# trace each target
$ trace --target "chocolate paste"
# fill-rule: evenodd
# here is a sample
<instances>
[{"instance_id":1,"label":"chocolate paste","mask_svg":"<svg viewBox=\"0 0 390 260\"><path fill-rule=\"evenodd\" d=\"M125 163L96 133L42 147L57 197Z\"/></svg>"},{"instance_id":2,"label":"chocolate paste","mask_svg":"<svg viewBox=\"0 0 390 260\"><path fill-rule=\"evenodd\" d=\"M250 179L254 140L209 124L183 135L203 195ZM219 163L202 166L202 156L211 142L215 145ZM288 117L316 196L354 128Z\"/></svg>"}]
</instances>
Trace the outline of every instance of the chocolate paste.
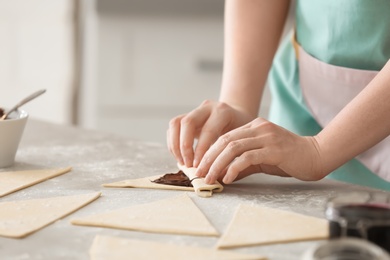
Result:
<instances>
[{"instance_id":1,"label":"chocolate paste","mask_svg":"<svg viewBox=\"0 0 390 260\"><path fill-rule=\"evenodd\" d=\"M191 180L185 175L183 171L180 170L179 172L175 173L168 173L157 179L153 181L152 182L160 184L169 185L179 186L192 187Z\"/></svg>"},{"instance_id":2,"label":"chocolate paste","mask_svg":"<svg viewBox=\"0 0 390 260\"><path fill-rule=\"evenodd\" d=\"M347 221L348 225L344 228L337 219L330 219L329 224L329 230L330 238L337 238L345 235L343 233L344 230L346 236L353 237L363 238L372 242L380 246L389 252L390 252L390 225L388 221L390 214L390 209L386 204L386 206L371 204L353 204L349 205L345 205L333 210L334 217L340 218ZM372 223L372 225L367 226L359 225L363 223ZM364 231L362 233L362 226Z\"/></svg>"},{"instance_id":3,"label":"chocolate paste","mask_svg":"<svg viewBox=\"0 0 390 260\"><path fill-rule=\"evenodd\" d=\"M4 111L1 107L0 110L0 118L4 115Z\"/></svg>"}]
</instances>

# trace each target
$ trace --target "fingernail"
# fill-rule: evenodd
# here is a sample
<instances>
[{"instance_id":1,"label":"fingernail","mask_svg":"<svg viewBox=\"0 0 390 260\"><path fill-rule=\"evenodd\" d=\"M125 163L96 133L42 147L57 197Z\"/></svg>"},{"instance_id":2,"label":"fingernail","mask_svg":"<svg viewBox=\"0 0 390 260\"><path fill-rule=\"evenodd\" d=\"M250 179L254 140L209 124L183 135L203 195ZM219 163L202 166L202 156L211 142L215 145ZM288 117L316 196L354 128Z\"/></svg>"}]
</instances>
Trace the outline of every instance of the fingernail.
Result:
<instances>
[{"instance_id":1,"label":"fingernail","mask_svg":"<svg viewBox=\"0 0 390 260\"><path fill-rule=\"evenodd\" d=\"M230 178L226 177L224 177L222 181L223 181L224 184L230 184L232 181L231 182Z\"/></svg>"},{"instance_id":2,"label":"fingernail","mask_svg":"<svg viewBox=\"0 0 390 260\"><path fill-rule=\"evenodd\" d=\"M184 165L183 159L181 157L180 159L179 157L178 162L180 165Z\"/></svg>"},{"instance_id":3,"label":"fingernail","mask_svg":"<svg viewBox=\"0 0 390 260\"><path fill-rule=\"evenodd\" d=\"M198 168L195 173L195 176L200 177L202 176L202 173Z\"/></svg>"},{"instance_id":4,"label":"fingernail","mask_svg":"<svg viewBox=\"0 0 390 260\"><path fill-rule=\"evenodd\" d=\"M187 159L185 157L184 159L184 164L187 168L188 166Z\"/></svg>"},{"instance_id":5,"label":"fingernail","mask_svg":"<svg viewBox=\"0 0 390 260\"><path fill-rule=\"evenodd\" d=\"M193 162L193 166L196 167L198 167L199 163L199 161L196 157Z\"/></svg>"}]
</instances>

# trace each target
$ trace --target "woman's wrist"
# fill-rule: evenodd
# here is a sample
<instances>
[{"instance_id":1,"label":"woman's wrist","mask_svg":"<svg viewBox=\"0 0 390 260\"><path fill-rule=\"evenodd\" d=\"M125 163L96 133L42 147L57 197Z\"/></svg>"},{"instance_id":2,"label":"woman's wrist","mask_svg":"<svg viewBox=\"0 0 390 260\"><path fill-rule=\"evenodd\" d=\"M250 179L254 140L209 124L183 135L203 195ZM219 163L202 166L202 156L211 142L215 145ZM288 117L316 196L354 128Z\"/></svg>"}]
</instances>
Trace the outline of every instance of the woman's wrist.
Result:
<instances>
[{"instance_id":1,"label":"woman's wrist","mask_svg":"<svg viewBox=\"0 0 390 260\"><path fill-rule=\"evenodd\" d=\"M312 176L313 180L319 180L327 176L331 171L327 165L325 157L327 157L326 156L322 150L320 137L317 135L313 136L306 137L310 144L312 148L310 154L311 152L312 172L310 173Z\"/></svg>"}]
</instances>

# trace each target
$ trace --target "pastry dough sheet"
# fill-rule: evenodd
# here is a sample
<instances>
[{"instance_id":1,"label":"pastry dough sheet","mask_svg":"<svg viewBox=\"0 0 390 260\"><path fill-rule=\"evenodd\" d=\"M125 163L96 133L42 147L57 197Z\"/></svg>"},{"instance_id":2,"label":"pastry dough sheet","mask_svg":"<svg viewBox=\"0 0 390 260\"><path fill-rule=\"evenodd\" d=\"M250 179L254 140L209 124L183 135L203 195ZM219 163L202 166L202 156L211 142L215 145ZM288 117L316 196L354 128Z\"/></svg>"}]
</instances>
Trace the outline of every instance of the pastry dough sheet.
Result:
<instances>
[{"instance_id":1,"label":"pastry dough sheet","mask_svg":"<svg viewBox=\"0 0 390 260\"><path fill-rule=\"evenodd\" d=\"M104 187L119 188L139 188L154 189L173 190L190 191L194 191L198 196L206 198L211 197L214 192L222 192L223 186L218 182L214 184L210 185L204 183L204 178L199 178L195 176L196 168L189 168L178 164L179 169L183 171L186 175L192 182L193 187L189 187L170 185L160 184L151 182L163 176L164 174L147 177L135 179L130 179L118 182L103 184Z\"/></svg>"},{"instance_id":2,"label":"pastry dough sheet","mask_svg":"<svg viewBox=\"0 0 390 260\"><path fill-rule=\"evenodd\" d=\"M22 238L53 223L58 220L74 212L90 203L100 197L100 192L96 193L78 195L57 197L39 199L24 200L5 202L0 203L0 236L12 238Z\"/></svg>"},{"instance_id":3,"label":"pastry dough sheet","mask_svg":"<svg viewBox=\"0 0 390 260\"><path fill-rule=\"evenodd\" d=\"M226 231L220 239L217 246L219 248L228 248L249 246L292 242L309 240L328 239L328 220L307 216L300 214L272 208L251 205L245 204L241 204L238 208Z\"/></svg>"},{"instance_id":4,"label":"pastry dough sheet","mask_svg":"<svg viewBox=\"0 0 390 260\"><path fill-rule=\"evenodd\" d=\"M184 259L189 260L208 259L241 260L243 259L252 260L259 259L257 260L266 259L266 258L259 256L213 249L189 246L180 246L171 244L148 241L121 238L117 237L97 235L94 239L93 243L90 249L90 254L91 260L122 260L133 259L137 260L150 259L161 259L180 260Z\"/></svg>"},{"instance_id":5,"label":"pastry dough sheet","mask_svg":"<svg viewBox=\"0 0 390 260\"><path fill-rule=\"evenodd\" d=\"M66 168L54 169L28 170L26 171L18 171L0 172L0 197L7 195L14 192L31 186L49 179L63 174L72 170L71 166Z\"/></svg>"},{"instance_id":6,"label":"pastry dough sheet","mask_svg":"<svg viewBox=\"0 0 390 260\"><path fill-rule=\"evenodd\" d=\"M111 211L104 213L88 216L71 220L71 224L79 225L112 228L147 232L176 234L206 236L219 236L217 230L212 226L208 220L187 194L171 198L157 201L149 203L136 205Z\"/></svg>"}]
</instances>

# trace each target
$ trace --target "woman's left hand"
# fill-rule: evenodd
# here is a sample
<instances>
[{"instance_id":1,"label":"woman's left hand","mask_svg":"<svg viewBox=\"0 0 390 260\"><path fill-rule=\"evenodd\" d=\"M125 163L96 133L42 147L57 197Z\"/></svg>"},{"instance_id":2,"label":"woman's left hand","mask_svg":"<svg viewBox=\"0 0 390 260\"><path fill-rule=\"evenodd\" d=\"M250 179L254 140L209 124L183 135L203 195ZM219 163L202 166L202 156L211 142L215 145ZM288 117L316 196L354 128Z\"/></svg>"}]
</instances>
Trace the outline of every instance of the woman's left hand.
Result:
<instances>
[{"instance_id":1,"label":"woman's left hand","mask_svg":"<svg viewBox=\"0 0 390 260\"><path fill-rule=\"evenodd\" d=\"M213 144L203 157L197 170L198 177L205 177L205 182L209 184L214 183L217 179L221 180L226 184L232 183L235 180L240 179L254 173L264 173L272 175L285 176L289 176L304 180L317 180L321 179L326 175L322 169L320 152L315 137L305 137L299 136L285 129L262 118L258 118L243 126L235 129L219 137L217 141Z\"/></svg>"}]
</instances>

